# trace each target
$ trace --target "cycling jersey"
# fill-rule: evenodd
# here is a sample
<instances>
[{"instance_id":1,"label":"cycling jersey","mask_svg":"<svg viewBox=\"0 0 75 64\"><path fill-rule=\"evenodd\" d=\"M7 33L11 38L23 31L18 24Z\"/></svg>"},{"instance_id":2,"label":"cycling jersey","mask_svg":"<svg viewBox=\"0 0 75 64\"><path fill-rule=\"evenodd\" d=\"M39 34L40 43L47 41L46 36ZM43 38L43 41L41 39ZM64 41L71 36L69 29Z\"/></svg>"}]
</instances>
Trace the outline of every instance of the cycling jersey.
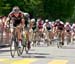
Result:
<instances>
[{"instance_id":1,"label":"cycling jersey","mask_svg":"<svg viewBox=\"0 0 75 64\"><path fill-rule=\"evenodd\" d=\"M38 23L38 28L41 29L43 28L43 23L44 22L40 21Z\"/></svg>"},{"instance_id":2,"label":"cycling jersey","mask_svg":"<svg viewBox=\"0 0 75 64\"><path fill-rule=\"evenodd\" d=\"M36 23L34 23L32 28L33 30L33 32L36 28Z\"/></svg>"},{"instance_id":3,"label":"cycling jersey","mask_svg":"<svg viewBox=\"0 0 75 64\"><path fill-rule=\"evenodd\" d=\"M75 26L73 29L73 32L75 32Z\"/></svg>"},{"instance_id":4,"label":"cycling jersey","mask_svg":"<svg viewBox=\"0 0 75 64\"><path fill-rule=\"evenodd\" d=\"M21 22L21 21L23 18L23 14L21 13L20 12L17 18L14 14L14 12L12 13L10 13L8 17L11 18L9 19L13 21L13 25L14 27L18 26Z\"/></svg>"},{"instance_id":5,"label":"cycling jersey","mask_svg":"<svg viewBox=\"0 0 75 64\"><path fill-rule=\"evenodd\" d=\"M71 30L71 25L65 25L65 28L67 32L70 32Z\"/></svg>"},{"instance_id":6,"label":"cycling jersey","mask_svg":"<svg viewBox=\"0 0 75 64\"><path fill-rule=\"evenodd\" d=\"M55 23L54 27L56 27L60 30L64 30L64 24L59 23Z\"/></svg>"},{"instance_id":7,"label":"cycling jersey","mask_svg":"<svg viewBox=\"0 0 75 64\"><path fill-rule=\"evenodd\" d=\"M47 23L45 23L45 25L47 30L51 30L52 26L49 22Z\"/></svg>"},{"instance_id":8,"label":"cycling jersey","mask_svg":"<svg viewBox=\"0 0 75 64\"><path fill-rule=\"evenodd\" d=\"M75 24L73 24L72 27L73 32L75 32Z\"/></svg>"}]
</instances>

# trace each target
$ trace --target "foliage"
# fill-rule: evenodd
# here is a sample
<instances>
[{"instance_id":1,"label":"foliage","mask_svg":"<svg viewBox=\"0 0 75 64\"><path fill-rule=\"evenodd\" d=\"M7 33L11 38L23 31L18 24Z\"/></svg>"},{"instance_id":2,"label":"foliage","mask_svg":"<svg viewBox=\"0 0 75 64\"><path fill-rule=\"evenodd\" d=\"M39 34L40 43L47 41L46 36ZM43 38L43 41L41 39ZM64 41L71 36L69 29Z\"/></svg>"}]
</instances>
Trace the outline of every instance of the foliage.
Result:
<instances>
[{"instance_id":1,"label":"foliage","mask_svg":"<svg viewBox=\"0 0 75 64\"><path fill-rule=\"evenodd\" d=\"M75 5L74 4L75 0L70 0L72 1L68 0L0 0L0 15L8 15L8 12L9 14L12 9L12 7L17 6L21 7L20 8L23 12L27 12L30 13L31 17L35 17L35 18L40 17L44 18L42 19L49 18L50 20L54 20L60 18L61 20L65 20L71 18L73 15L74 11L74 7Z\"/></svg>"}]
</instances>

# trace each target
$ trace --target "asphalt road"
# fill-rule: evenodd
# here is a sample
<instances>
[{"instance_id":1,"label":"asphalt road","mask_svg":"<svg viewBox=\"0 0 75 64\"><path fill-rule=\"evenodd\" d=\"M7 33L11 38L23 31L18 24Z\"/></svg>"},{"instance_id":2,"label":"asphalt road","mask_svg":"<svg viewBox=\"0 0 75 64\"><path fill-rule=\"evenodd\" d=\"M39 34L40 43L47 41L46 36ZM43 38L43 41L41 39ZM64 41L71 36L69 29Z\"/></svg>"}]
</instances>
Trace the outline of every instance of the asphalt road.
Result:
<instances>
[{"instance_id":1,"label":"asphalt road","mask_svg":"<svg viewBox=\"0 0 75 64\"><path fill-rule=\"evenodd\" d=\"M24 53L20 56L19 56L16 54L14 58L11 57L10 52L10 48L9 47L3 48L0 49L0 64L75 64L75 43L74 43L67 45L66 44L62 47L64 48L57 48L57 46L56 45L52 45L47 47L46 45L42 44L38 47L39 46L35 47L31 47L31 48L28 54L27 55L24 50Z\"/></svg>"}]
</instances>

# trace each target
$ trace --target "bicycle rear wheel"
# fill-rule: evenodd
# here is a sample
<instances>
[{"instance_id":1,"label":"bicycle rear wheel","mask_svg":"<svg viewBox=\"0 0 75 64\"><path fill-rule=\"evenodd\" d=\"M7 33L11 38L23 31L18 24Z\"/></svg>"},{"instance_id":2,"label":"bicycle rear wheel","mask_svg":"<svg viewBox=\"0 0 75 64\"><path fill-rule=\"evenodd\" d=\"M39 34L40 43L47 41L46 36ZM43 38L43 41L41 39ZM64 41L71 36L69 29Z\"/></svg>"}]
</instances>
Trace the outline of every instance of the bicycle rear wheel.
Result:
<instances>
[{"instance_id":1,"label":"bicycle rear wheel","mask_svg":"<svg viewBox=\"0 0 75 64\"><path fill-rule=\"evenodd\" d=\"M25 49L27 55L28 53L28 47L26 45Z\"/></svg>"}]
</instances>

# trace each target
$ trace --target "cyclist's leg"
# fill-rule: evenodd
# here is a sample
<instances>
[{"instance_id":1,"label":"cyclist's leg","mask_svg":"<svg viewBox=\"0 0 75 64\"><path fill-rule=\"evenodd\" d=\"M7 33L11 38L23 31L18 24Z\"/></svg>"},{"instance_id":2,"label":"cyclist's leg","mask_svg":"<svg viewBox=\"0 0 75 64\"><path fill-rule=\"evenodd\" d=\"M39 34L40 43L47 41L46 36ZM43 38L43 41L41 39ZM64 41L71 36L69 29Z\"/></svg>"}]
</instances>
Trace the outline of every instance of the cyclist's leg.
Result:
<instances>
[{"instance_id":1,"label":"cyclist's leg","mask_svg":"<svg viewBox=\"0 0 75 64\"><path fill-rule=\"evenodd\" d=\"M72 32L68 31L67 32L68 44L71 42L71 33Z\"/></svg>"},{"instance_id":2,"label":"cyclist's leg","mask_svg":"<svg viewBox=\"0 0 75 64\"><path fill-rule=\"evenodd\" d=\"M27 30L26 35L27 43L28 51L31 47L30 45L31 43L29 36L30 34Z\"/></svg>"},{"instance_id":3,"label":"cyclist's leg","mask_svg":"<svg viewBox=\"0 0 75 64\"><path fill-rule=\"evenodd\" d=\"M72 35L72 42L74 42L75 40L75 31Z\"/></svg>"},{"instance_id":4,"label":"cyclist's leg","mask_svg":"<svg viewBox=\"0 0 75 64\"><path fill-rule=\"evenodd\" d=\"M49 34L50 44L52 44L51 39L52 41L52 35L53 37L52 31L49 31Z\"/></svg>"},{"instance_id":5,"label":"cyclist's leg","mask_svg":"<svg viewBox=\"0 0 75 64\"><path fill-rule=\"evenodd\" d=\"M19 44L18 43L19 47L23 46L20 44L22 44L22 40L21 31L20 27L17 27L16 30L18 42Z\"/></svg>"},{"instance_id":6,"label":"cyclist's leg","mask_svg":"<svg viewBox=\"0 0 75 64\"><path fill-rule=\"evenodd\" d=\"M29 39L32 43L33 39L33 29L31 28L32 29L28 29L30 30L29 35Z\"/></svg>"},{"instance_id":7,"label":"cyclist's leg","mask_svg":"<svg viewBox=\"0 0 75 64\"><path fill-rule=\"evenodd\" d=\"M71 42L71 31L69 34L69 42Z\"/></svg>"},{"instance_id":8,"label":"cyclist's leg","mask_svg":"<svg viewBox=\"0 0 75 64\"><path fill-rule=\"evenodd\" d=\"M63 46L64 44L64 30L62 30L61 35L61 36L62 42L61 40Z\"/></svg>"}]
</instances>

